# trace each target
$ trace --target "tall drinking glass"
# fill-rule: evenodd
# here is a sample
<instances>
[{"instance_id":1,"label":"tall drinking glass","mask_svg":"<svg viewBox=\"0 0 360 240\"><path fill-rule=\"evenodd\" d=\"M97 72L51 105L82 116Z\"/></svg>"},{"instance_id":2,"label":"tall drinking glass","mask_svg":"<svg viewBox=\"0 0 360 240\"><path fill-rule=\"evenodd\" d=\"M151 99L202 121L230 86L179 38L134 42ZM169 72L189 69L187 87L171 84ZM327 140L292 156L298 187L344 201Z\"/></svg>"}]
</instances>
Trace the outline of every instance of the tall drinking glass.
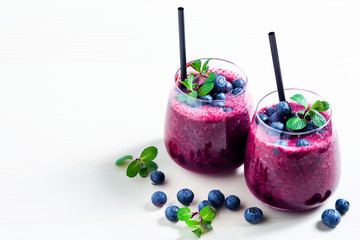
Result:
<instances>
[{"instance_id":1,"label":"tall drinking glass","mask_svg":"<svg viewBox=\"0 0 360 240\"><path fill-rule=\"evenodd\" d=\"M332 122L332 108L320 113L326 118L326 122L322 127L317 127L309 122L308 124L309 128L301 131L286 130L280 131L273 128L263 121L259 114L268 114L278 101L278 96L277 92L272 92L262 98L258 104L252 121L247 144L245 165L244 163L245 177L247 184L253 195L268 205L277 209L293 211L300 211L310 209L321 205L335 190L338 184L340 175L340 154L337 137L337 133ZM299 89L286 89L285 92L287 98L297 94L303 95L310 105L318 100L324 101L324 99L315 93L310 91ZM293 111L300 111L306 109L295 101L289 100L289 102L292 107Z\"/></svg>"},{"instance_id":2,"label":"tall drinking glass","mask_svg":"<svg viewBox=\"0 0 360 240\"><path fill-rule=\"evenodd\" d=\"M186 94L188 92L179 82L181 75L180 69L175 73L174 85L169 97L165 123L165 145L169 155L177 164L184 168L197 173L211 174L227 172L238 168L243 162L245 149L247 138L250 128L250 117L252 106L252 102L251 97L247 89L248 78L243 71L233 63L225 60L212 58L208 63L209 71L225 77L228 87L224 92L226 99L219 100L215 100L217 93L213 91L209 93L210 99L214 100L194 98ZM187 76L193 72L195 76L199 73L187 64ZM201 86L205 79L204 77L199 77L197 81ZM200 59L203 64L208 59ZM238 82L241 86L236 90L238 86Z\"/></svg>"}]
</instances>

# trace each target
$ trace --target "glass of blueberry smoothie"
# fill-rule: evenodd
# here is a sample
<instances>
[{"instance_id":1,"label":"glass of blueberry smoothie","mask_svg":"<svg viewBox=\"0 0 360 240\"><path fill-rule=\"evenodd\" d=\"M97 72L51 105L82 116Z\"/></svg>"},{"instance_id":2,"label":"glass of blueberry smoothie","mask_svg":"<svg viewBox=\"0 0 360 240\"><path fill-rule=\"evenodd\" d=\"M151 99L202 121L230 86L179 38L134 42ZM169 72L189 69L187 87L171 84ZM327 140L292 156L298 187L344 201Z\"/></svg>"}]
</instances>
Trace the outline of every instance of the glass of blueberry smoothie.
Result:
<instances>
[{"instance_id":1,"label":"glass of blueberry smoothie","mask_svg":"<svg viewBox=\"0 0 360 240\"><path fill-rule=\"evenodd\" d=\"M225 60L212 58L210 59L198 59L187 64L187 78L181 82L181 70L176 71L174 85L170 93L165 122L165 145L169 155L177 164L186 169L194 172L208 174L224 173L238 168L243 163L247 138L250 128L250 117L252 106L252 100L247 88L247 77L243 71L234 64Z\"/></svg>"},{"instance_id":2,"label":"glass of blueberry smoothie","mask_svg":"<svg viewBox=\"0 0 360 240\"><path fill-rule=\"evenodd\" d=\"M337 137L332 121L332 111L329 104L321 97L313 92L300 89L285 89L286 95L290 97L289 101L278 102L277 91L270 93L261 99L257 106L251 125L247 144L244 168L246 182L250 190L255 196L266 204L276 209L292 211L302 211L319 206L334 192L338 184L340 175L340 155Z\"/></svg>"}]
</instances>

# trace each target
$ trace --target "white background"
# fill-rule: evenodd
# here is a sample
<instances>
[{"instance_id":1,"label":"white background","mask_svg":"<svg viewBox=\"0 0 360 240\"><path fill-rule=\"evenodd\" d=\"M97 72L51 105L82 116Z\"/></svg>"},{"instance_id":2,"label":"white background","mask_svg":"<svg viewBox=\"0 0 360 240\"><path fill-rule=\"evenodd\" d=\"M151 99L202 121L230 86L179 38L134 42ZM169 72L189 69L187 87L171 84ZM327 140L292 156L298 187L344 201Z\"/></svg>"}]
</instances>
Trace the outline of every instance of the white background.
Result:
<instances>
[{"instance_id":1,"label":"white background","mask_svg":"<svg viewBox=\"0 0 360 240\"><path fill-rule=\"evenodd\" d=\"M208 191L219 188L225 195L236 194L241 198L242 208L237 212L221 209L213 223L214 230L203 236L203 239L314 239L359 239L359 154L359 124L360 58L359 1L330 0L324 1L305 0L299 1L167 1L113 0L9 1L1 0L0 6L0 239L192 239L196 238L183 223L172 224L164 218L165 207L158 209L150 203L151 194L158 189L168 193L168 204L177 204L176 193L180 188L189 187L195 192L195 203L190 207L195 211L197 203L206 198ZM167 98L179 60L177 9L180 5L185 8L187 60L203 57L216 57L233 61L246 71L255 104L265 94L276 89L267 32L275 30L285 87L296 87L312 90L327 98L333 107L334 117L339 132L342 155L342 176L338 190L322 207L311 211L299 213L288 213L270 209L254 198L246 187L242 167L235 173L217 176L204 176L185 171L173 163L166 153L163 144L163 129ZM113 164L118 157L128 154L139 155L142 149L151 144L159 148L158 165L166 175L166 184L154 187L148 179L125 177L126 166L118 167ZM334 207L335 200L341 197L350 201L351 209L335 229L328 229L319 222L322 210ZM243 218L244 209L255 205L263 209L265 221L258 225L250 225Z\"/></svg>"}]
</instances>

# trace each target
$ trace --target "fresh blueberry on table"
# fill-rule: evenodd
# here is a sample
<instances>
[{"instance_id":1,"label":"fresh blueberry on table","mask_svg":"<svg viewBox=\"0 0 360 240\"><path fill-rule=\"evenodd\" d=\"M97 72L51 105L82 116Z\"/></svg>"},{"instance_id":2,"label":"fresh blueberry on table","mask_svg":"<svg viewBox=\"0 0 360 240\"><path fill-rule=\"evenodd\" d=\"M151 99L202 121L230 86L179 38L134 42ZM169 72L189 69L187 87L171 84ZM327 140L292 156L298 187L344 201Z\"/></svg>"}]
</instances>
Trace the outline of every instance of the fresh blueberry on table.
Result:
<instances>
[{"instance_id":1,"label":"fresh blueberry on table","mask_svg":"<svg viewBox=\"0 0 360 240\"><path fill-rule=\"evenodd\" d=\"M165 193L161 191L157 191L152 195L151 200L154 205L158 207L162 207L167 201L167 197Z\"/></svg>"},{"instance_id":2,"label":"fresh blueberry on table","mask_svg":"<svg viewBox=\"0 0 360 240\"><path fill-rule=\"evenodd\" d=\"M211 106L214 107L222 108L225 107L225 102L223 101L215 101L211 103Z\"/></svg>"},{"instance_id":3,"label":"fresh blueberry on table","mask_svg":"<svg viewBox=\"0 0 360 240\"><path fill-rule=\"evenodd\" d=\"M222 206L225 200L224 194L221 191L217 190L214 190L210 191L208 195L208 199L211 203L213 206L217 208Z\"/></svg>"},{"instance_id":4,"label":"fresh blueberry on table","mask_svg":"<svg viewBox=\"0 0 360 240\"><path fill-rule=\"evenodd\" d=\"M272 123L271 124L270 126L275 129L281 131L283 131L285 126L282 122L276 121Z\"/></svg>"},{"instance_id":5,"label":"fresh blueberry on table","mask_svg":"<svg viewBox=\"0 0 360 240\"><path fill-rule=\"evenodd\" d=\"M290 104L288 102L284 101L280 101L276 106L276 113L281 117L286 117L286 116L291 114L292 112L292 108Z\"/></svg>"},{"instance_id":6,"label":"fresh blueberry on table","mask_svg":"<svg viewBox=\"0 0 360 240\"><path fill-rule=\"evenodd\" d=\"M204 207L209 206L213 206L214 207L211 202L207 200L205 200L201 201L198 205L198 211L200 212Z\"/></svg>"},{"instance_id":7,"label":"fresh blueberry on table","mask_svg":"<svg viewBox=\"0 0 360 240\"><path fill-rule=\"evenodd\" d=\"M158 185L163 184L165 180L165 176L163 172L159 171L155 171L151 173L150 178L154 185Z\"/></svg>"},{"instance_id":8,"label":"fresh blueberry on table","mask_svg":"<svg viewBox=\"0 0 360 240\"><path fill-rule=\"evenodd\" d=\"M348 211L350 206L349 202L343 199L338 199L335 204L335 206L336 210L343 214L344 214Z\"/></svg>"},{"instance_id":9,"label":"fresh blueberry on table","mask_svg":"<svg viewBox=\"0 0 360 240\"><path fill-rule=\"evenodd\" d=\"M225 100L226 98L226 97L225 93L218 93L220 94L216 94L214 99L217 100Z\"/></svg>"},{"instance_id":10,"label":"fresh blueberry on table","mask_svg":"<svg viewBox=\"0 0 360 240\"><path fill-rule=\"evenodd\" d=\"M180 208L174 205L171 206L168 206L165 211L165 215L168 220L173 222L177 222L178 220L177 213L179 209Z\"/></svg>"},{"instance_id":11,"label":"fresh blueberry on table","mask_svg":"<svg viewBox=\"0 0 360 240\"><path fill-rule=\"evenodd\" d=\"M263 213L262 210L256 207L251 207L245 210L244 216L247 222L254 224L260 223L263 217Z\"/></svg>"},{"instance_id":12,"label":"fresh blueberry on table","mask_svg":"<svg viewBox=\"0 0 360 240\"><path fill-rule=\"evenodd\" d=\"M222 111L227 112L232 112L232 108L224 108L224 110Z\"/></svg>"},{"instance_id":13,"label":"fresh blueberry on table","mask_svg":"<svg viewBox=\"0 0 360 240\"><path fill-rule=\"evenodd\" d=\"M269 107L266 111L266 113L268 116L272 116L276 111L276 108L274 107L270 108Z\"/></svg>"},{"instance_id":14,"label":"fresh blueberry on table","mask_svg":"<svg viewBox=\"0 0 360 240\"><path fill-rule=\"evenodd\" d=\"M241 79L235 79L234 81L233 79L232 85L234 89L237 88L243 88L245 85L245 81Z\"/></svg>"},{"instance_id":15,"label":"fresh blueberry on table","mask_svg":"<svg viewBox=\"0 0 360 240\"><path fill-rule=\"evenodd\" d=\"M297 147L301 147L310 146L311 144L311 142L309 140L305 139L301 139L297 141L296 144Z\"/></svg>"},{"instance_id":16,"label":"fresh blueberry on table","mask_svg":"<svg viewBox=\"0 0 360 240\"><path fill-rule=\"evenodd\" d=\"M194 198L194 194L193 193L190 189L186 188L179 190L177 194L177 198L180 203L186 206L189 206L192 202Z\"/></svg>"},{"instance_id":17,"label":"fresh blueberry on table","mask_svg":"<svg viewBox=\"0 0 360 240\"><path fill-rule=\"evenodd\" d=\"M239 87L238 88L234 88L232 91L233 96L234 95L238 95L241 91L242 92L243 89Z\"/></svg>"},{"instance_id":18,"label":"fresh blueberry on table","mask_svg":"<svg viewBox=\"0 0 360 240\"><path fill-rule=\"evenodd\" d=\"M321 217L322 219L323 224L329 227L333 228L337 226L340 222L341 220L341 216L339 212L337 210L333 209L328 209L323 212Z\"/></svg>"},{"instance_id":19,"label":"fresh blueberry on table","mask_svg":"<svg viewBox=\"0 0 360 240\"><path fill-rule=\"evenodd\" d=\"M269 122L269 118L266 114L262 113L261 113L259 114L258 115L258 116L263 122L267 124ZM256 118L256 122L259 123L258 118Z\"/></svg>"},{"instance_id":20,"label":"fresh blueberry on table","mask_svg":"<svg viewBox=\"0 0 360 240\"><path fill-rule=\"evenodd\" d=\"M213 91L216 93L221 93L225 91L226 83L227 82L225 77L223 75L217 74L213 82L214 82L214 86Z\"/></svg>"},{"instance_id":21,"label":"fresh blueberry on table","mask_svg":"<svg viewBox=\"0 0 360 240\"><path fill-rule=\"evenodd\" d=\"M240 200L237 196L233 195L228 196L225 200L225 206L229 209L233 211L238 210L240 205Z\"/></svg>"},{"instance_id":22,"label":"fresh blueberry on table","mask_svg":"<svg viewBox=\"0 0 360 240\"><path fill-rule=\"evenodd\" d=\"M233 89L233 88L232 84L228 81L226 83L224 92L227 93L231 92Z\"/></svg>"},{"instance_id":23,"label":"fresh blueberry on table","mask_svg":"<svg viewBox=\"0 0 360 240\"><path fill-rule=\"evenodd\" d=\"M284 146L288 146L288 142L284 140L277 140L275 143L275 144Z\"/></svg>"}]
</instances>

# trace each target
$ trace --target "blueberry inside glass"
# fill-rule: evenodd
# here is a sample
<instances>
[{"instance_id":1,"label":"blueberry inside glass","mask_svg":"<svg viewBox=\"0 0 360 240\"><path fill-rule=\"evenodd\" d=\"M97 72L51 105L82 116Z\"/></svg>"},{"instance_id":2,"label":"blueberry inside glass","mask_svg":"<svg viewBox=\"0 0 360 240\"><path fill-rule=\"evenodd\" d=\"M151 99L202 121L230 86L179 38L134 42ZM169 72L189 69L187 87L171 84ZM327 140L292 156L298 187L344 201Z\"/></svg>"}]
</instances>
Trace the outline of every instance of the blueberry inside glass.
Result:
<instances>
[{"instance_id":1,"label":"blueberry inside glass","mask_svg":"<svg viewBox=\"0 0 360 240\"><path fill-rule=\"evenodd\" d=\"M241 166L243 162L247 138L250 128L250 114L252 107L252 100L247 88L247 78L244 72L234 64L225 60L211 58L192 61L187 65L187 79L181 83L180 69L176 72L174 86L170 93L165 122L165 146L170 156L177 164L186 169L198 173L213 174L231 171Z\"/></svg>"},{"instance_id":2,"label":"blueberry inside glass","mask_svg":"<svg viewBox=\"0 0 360 240\"><path fill-rule=\"evenodd\" d=\"M299 89L286 89L285 93L288 98L300 93L308 102L300 104L292 99L279 104L277 92L272 92L261 99L257 106L251 125L247 144L244 167L245 178L250 191L259 199L273 208L292 211L300 211L310 209L320 205L334 193L338 184L340 175L340 155L336 131L333 126L332 119L332 107L324 108L316 107L315 102L326 102L322 97L310 91ZM311 115L306 113L316 108L323 117ZM319 118L323 118L323 125L319 124ZM294 121L295 125L289 124Z\"/></svg>"}]
</instances>

